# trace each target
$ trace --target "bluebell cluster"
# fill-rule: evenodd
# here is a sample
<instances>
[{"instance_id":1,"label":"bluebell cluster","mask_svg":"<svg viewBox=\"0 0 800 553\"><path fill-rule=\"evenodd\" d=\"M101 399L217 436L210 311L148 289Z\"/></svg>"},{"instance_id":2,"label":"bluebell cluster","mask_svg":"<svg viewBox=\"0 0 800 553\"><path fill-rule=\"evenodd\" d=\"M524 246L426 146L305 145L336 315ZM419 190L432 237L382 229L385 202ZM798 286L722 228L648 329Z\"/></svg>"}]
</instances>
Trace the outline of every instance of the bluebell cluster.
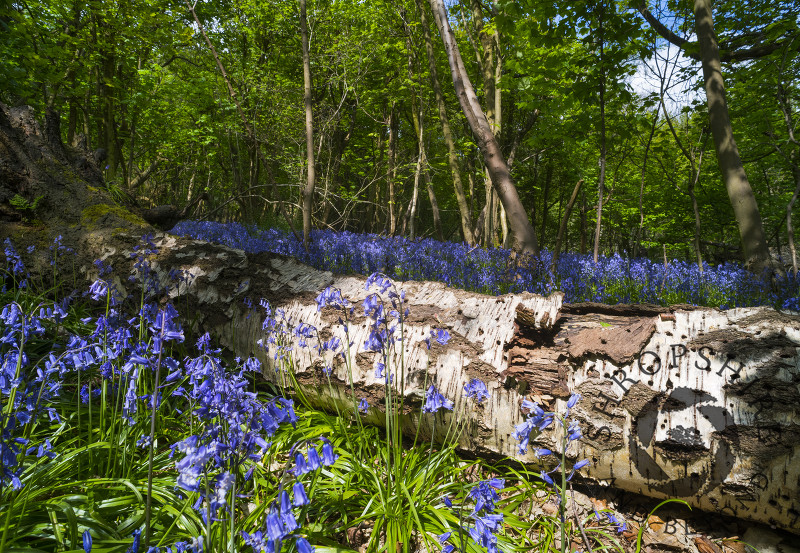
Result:
<instances>
[{"instance_id":1,"label":"bluebell cluster","mask_svg":"<svg viewBox=\"0 0 800 553\"><path fill-rule=\"evenodd\" d=\"M550 470L541 470L539 475L542 481L554 491L559 507L559 515L562 528L565 522L566 483L571 481L576 473L591 463L586 459L575 462L567 474L567 468L564 464L566 460L566 452L571 443L579 441L582 437L580 425L576 420L569 420L570 411L575 407L582 396L574 392L569 398L563 413L549 412L544 411L537 403L529 400L523 400L521 407L528 412L524 421L515 427L514 437L519 441L519 454L525 454L529 446L529 441L533 432L541 433L556 421L564 428L560 442L561 453L561 460ZM609 523L620 533L626 529L626 523L618 518L612 513L604 511ZM534 450L536 458L557 457L557 453L545 448L538 448ZM603 519L595 509L596 520L602 523Z\"/></svg>"},{"instance_id":2,"label":"bluebell cluster","mask_svg":"<svg viewBox=\"0 0 800 553\"><path fill-rule=\"evenodd\" d=\"M185 341L177 310L171 304L158 302L170 288L188 281L192 275L172 271L166 290L148 261L159 251L149 237L144 237L132 254L135 270L133 278L140 286L139 303L137 314L126 313L122 296L112 283L111 267L96 261L98 276L85 295L104 306L103 314L81 320L85 332L64 336L62 324L71 296L30 308L11 300L0 312L0 397L3 401L0 423L0 494L18 493L23 487L21 476L26 466L58 456L57 440L39 433L32 441L30 430L43 415L50 421L60 421L54 406L67 382L79 402L91 404L101 397L118 398L119 415L142 457L157 444L153 432L147 433L143 421L162 407L189 414L190 430L169 446L175 469L175 485L193 498L193 507L207 527L219 523L237 526L236 501L253 493L254 473L273 449L272 438L282 425L296 425L293 401L279 396L265 402L248 389L249 375L262 369L256 358L236 359L233 368L223 363L221 350L213 348L208 333L197 340L197 353L182 360L173 357L174 345ZM239 539L258 553L277 553L287 544L301 553L312 553L314 549L301 529L311 501L305 486L338 460L332 443L323 436L295 443L257 527L238 528ZM398 258L410 272L420 259L435 259L435 247L450 247L434 241L410 242L394 239L394 245L371 251L382 258L384 272L372 272L365 285L371 292L360 306L370 326L364 349L376 354L376 374L390 389L393 377L389 361L392 348L403 339L403 323L410 314L405 293L397 290L389 275L399 276ZM287 320L285 312L261 300L265 338L258 344L279 360L290 355L291 344L343 357L349 342L348 326L357 308L336 289L328 288L317 296L318 309L334 308L345 331L345 343L337 336L323 341L314 326ZM503 528L503 513L497 508L504 479L495 478L474 483L462 496L458 507L446 496L443 503L459 516L458 530L438 536L445 553L467 550L467 539L490 553L498 552L497 539ZM546 412L531 400L522 402L529 415L514 431L522 454L527 450L532 433L545 430L556 420L565 427L563 448L582 437L578 424L566 420L580 397L574 394L567 403L566 416ZM501 257L473 264L488 251L474 249L460 252L462 275L494 274L504 262ZM8 240L5 244L5 284L18 289L29 281L22 259ZM199 553L210 547L205 534L161 548L151 546L146 553ZM431 413L453 409L453 403L432 384L427 391L421 411ZM490 397L486 384L474 378L464 386L464 395L479 404ZM25 345L45 337L56 344L52 351L29 358ZM450 335L445 329L432 329L425 340L429 348L449 343ZM564 468L560 465L540 476L563 497L564 491L551 475ZM129 553L138 553L142 539L142 528L132 532ZM82 534L83 551L90 553L94 543L89 529ZM50 251L54 260L68 253L57 239ZM574 463L567 481L589 461ZM370 406L365 398L357 402L357 409L365 413ZM553 455L549 450L537 449L538 457ZM362 258L362 268L379 258ZM625 524L605 513L618 528ZM431 278L416 271L415 278ZM332 241L329 254L337 255ZM517 274L516 286L525 280Z\"/></svg>"},{"instance_id":3,"label":"bluebell cluster","mask_svg":"<svg viewBox=\"0 0 800 553\"><path fill-rule=\"evenodd\" d=\"M176 472L175 485L194 496L193 508L208 526L221 521L236 524L234 503L246 491L255 471L273 444L268 441L282 425L297 422L292 400L280 396L266 402L247 388L251 381L247 373L262 371L257 358L237 359L233 369L221 360L221 350L212 348L208 333L197 340L198 355L181 360L174 357L172 345L185 340L175 307L154 301L166 292L148 261L158 248L145 236L132 255L137 273L132 277L142 285L138 312L132 316L124 311L122 299L108 277L111 268L96 262L99 278L89 287L88 297L106 307L99 316L81 319L83 332L66 334L61 324L67 316L63 303L48 301L31 308L12 300L0 309L0 461L0 493L3 501L24 490L22 473L41 459L57 457L56 436L32 430L43 415L52 422L61 422L56 406L67 384L76 402L93 403L102 395L122 418L108 424L131 428L114 435L114 440L131 436L140 451L154 447L154 433L141 433L149 424L149 410L158 411L165 403L170 411L189 414L188 432L170 446ZM303 475L333 464L338 459L331 443L321 436L321 451L308 444L298 445L290 452L294 463L291 504L285 490L278 490L278 496L263 520L264 527L251 533L240 531L241 538L258 552L279 552L281 542L292 539L301 553L314 551L303 535L293 511L310 503L301 480ZM8 239L5 243L5 282L16 289L30 280L22 260ZM204 551L203 535L165 547L150 547L147 553ZM35 340L49 344L51 351L30 356L26 347ZM140 529L135 529L128 552L138 553L142 538ZM83 549L89 553L94 543L89 529L82 534ZM54 255L66 255L58 239L51 249ZM191 276L175 273L169 287ZM278 323L268 316L265 325ZM108 440L110 436L96 436L100 440ZM269 305L262 301L269 315Z\"/></svg>"},{"instance_id":4,"label":"bluebell cluster","mask_svg":"<svg viewBox=\"0 0 800 553\"><path fill-rule=\"evenodd\" d=\"M459 530L455 532L449 531L438 536L439 542L443 545L442 553L451 553L457 549L463 552L468 551L467 537L480 547L486 548L488 553L498 553L497 535L503 527L504 515L500 512L496 512L500 497L497 491L505 486L505 479L497 478L476 482L465 497L465 502L469 500L474 501L471 512L463 504L456 507L450 498L444 497L444 504L453 510L461 522Z\"/></svg>"},{"instance_id":5,"label":"bluebell cluster","mask_svg":"<svg viewBox=\"0 0 800 553\"><path fill-rule=\"evenodd\" d=\"M765 305L794 310L800 309L800 281L792 275L779 279L773 284L757 277L737 264L728 263L716 266L705 265L702 275L696 264L672 259L667 265L644 258L626 259L617 254L600 258L596 265L590 255L565 253L560 256L554 273L549 272L553 254L545 250L538 257L522 262L512 260L508 249L471 247L466 244L425 239L412 241L405 238L322 230L314 231L308 252L291 234L277 229L261 230L234 223L200 222L184 221L175 226L172 233L215 242L254 253L271 252L292 256L319 269L340 273L372 274L379 271L394 279L440 281L450 286L492 295L525 291L545 295L557 290L564 292L566 302L592 301L606 303L654 303L664 305L683 303L727 308Z\"/></svg>"}]
</instances>

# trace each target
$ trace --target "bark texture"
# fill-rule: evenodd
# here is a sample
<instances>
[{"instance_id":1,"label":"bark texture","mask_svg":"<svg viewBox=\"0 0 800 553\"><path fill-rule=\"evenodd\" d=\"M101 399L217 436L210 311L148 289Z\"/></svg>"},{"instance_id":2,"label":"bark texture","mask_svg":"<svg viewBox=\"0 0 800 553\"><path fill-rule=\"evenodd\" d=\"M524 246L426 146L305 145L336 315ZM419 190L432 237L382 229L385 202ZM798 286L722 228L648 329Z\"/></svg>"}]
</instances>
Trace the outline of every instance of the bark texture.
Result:
<instances>
[{"instance_id":1,"label":"bark texture","mask_svg":"<svg viewBox=\"0 0 800 553\"><path fill-rule=\"evenodd\" d=\"M510 171L489 123L481 107L470 81L449 23L445 6L441 0L430 0L430 4L444 43L448 58L455 89L465 116L476 139L495 189L506 211L514 237L515 248L523 252L535 254L538 249L535 231L520 200L511 176Z\"/></svg>"},{"instance_id":2,"label":"bark texture","mask_svg":"<svg viewBox=\"0 0 800 553\"><path fill-rule=\"evenodd\" d=\"M312 84L307 23L306 0L300 0L300 23L302 50L304 85L304 101L305 119L307 180L303 192L303 239L306 249L310 243L310 237L312 222L313 201L315 185L315 161L313 141Z\"/></svg>"},{"instance_id":3,"label":"bark texture","mask_svg":"<svg viewBox=\"0 0 800 553\"><path fill-rule=\"evenodd\" d=\"M520 454L514 428L525 420L522 399L534 399L549 410L562 410L571 392L583 394L572 414L583 428L584 438L567 452L568 458L592 461L581 473L590 481L658 498L677 497L702 510L722 513L800 533L800 319L765 307L721 311L680 306L563 304L560 292L545 298L529 294L493 297L452 289L440 283L410 282L397 285L407 297L409 312L388 363L395 384L405 382L405 431L429 437L434 430L433 416L419 412L428 385L434 384L455 403L455 410L436 421L437 436L453 420L464 425L457 438L461 447L478 455L538 463L530 450ZM171 293L171 298L192 323L194 332L209 331L237 356L258 355L267 363L265 378L285 383L285 364L275 362L275 353L291 353L298 390L322 408L351 409L350 378L357 397L369 401L368 422L380 423L385 377L375 376L379 355L364 351L370 325L358 303L367 296L364 278L317 271L290 258L269 254L252 255L222 246L158 233L153 236L159 251L150 262L165 284L171 269L184 269L193 277ZM99 257L114 266L118 286L124 290L133 267L130 255L143 233L154 231L143 220L111 202L104 190L81 177L81 155L65 149L66 163L57 159L29 109L0 109L0 202L6 206L11 193L42 196L36 222L0 220L0 238L11 236L20 252L33 243L44 257L54 234L78 252L76 267L89 281L94 277L92 261ZM356 304L346 333L333 306L318 310L316 296L330 285ZM246 306L266 299L286 330L273 345L263 326L264 314ZM463 396L464 385L475 377L485 382L491 397L479 404ZM351 345L344 358L313 349L318 339L327 340L334 336ZM433 328L446 328L452 337L447 345L424 345ZM531 446L557 450L553 432L531 435ZM293 327L301 322L316 327L307 346L302 348ZM42 258L43 275L52 269ZM323 370L331 366L330 381Z\"/></svg>"},{"instance_id":4,"label":"bark texture","mask_svg":"<svg viewBox=\"0 0 800 553\"><path fill-rule=\"evenodd\" d=\"M743 166L733 134L727 104L718 45L714 29L710 0L694 0L695 27L700 47L710 123L719 165L738 225L746 262L754 271L759 272L772 264L757 203Z\"/></svg>"},{"instance_id":5,"label":"bark texture","mask_svg":"<svg viewBox=\"0 0 800 553\"><path fill-rule=\"evenodd\" d=\"M464 192L458 160L458 155L452 133L436 65L435 55L425 7L421 0L416 0L417 9L420 14L421 24L425 45L431 82L435 95L443 137L448 149L448 164L452 177L461 220L461 226L464 239L468 244L473 245L475 240L472 228L471 212Z\"/></svg>"}]
</instances>

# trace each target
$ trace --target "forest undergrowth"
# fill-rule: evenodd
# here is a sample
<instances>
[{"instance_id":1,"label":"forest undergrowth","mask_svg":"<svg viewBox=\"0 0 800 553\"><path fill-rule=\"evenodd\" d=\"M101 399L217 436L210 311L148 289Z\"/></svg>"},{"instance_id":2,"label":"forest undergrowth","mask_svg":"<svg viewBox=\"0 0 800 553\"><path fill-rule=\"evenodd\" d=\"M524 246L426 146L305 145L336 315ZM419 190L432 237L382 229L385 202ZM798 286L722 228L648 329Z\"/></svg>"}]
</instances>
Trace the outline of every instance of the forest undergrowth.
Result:
<instances>
[{"instance_id":1,"label":"forest undergrowth","mask_svg":"<svg viewBox=\"0 0 800 553\"><path fill-rule=\"evenodd\" d=\"M789 271L784 277L760 278L736 263L705 264L702 273L697 264L679 260L656 262L646 258L628 259L619 255L601 256L596 265L590 254L564 253L558 256L556 266L552 267L553 252L544 249L538 257L522 260L507 249L472 247L464 243L444 242L429 238L412 241L406 238L323 230L313 231L308 251L292 233L278 229L264 230L235 223L184 221L172 228L174 234L210 241L252 253L271 252L292 256L318 269L340 274L355 273L367 275L379 271L397 280L429 280L442 282L450 286L491 295L526 292L547 295L556 290L564 292L564 302L631 303L651 303L661 305L690 304L724 309L768 305L780 309L800 311L800 279Z\"/></svg>"},{"instance_id":2,"label":"forest undergrowth","mask_svg":"<svg viewBox=\"0 0 800 553\"><path fill-rule=\"evenodd\" d=\"M0 551L203 552L242 551L344 553L350 551L410 552L639 551L646 524L633 530L611 509L598 509L580 515L568 508L572 479L589 461L566 459L568 445L582 439L581 430L568 414L581 398L575 393L553 413L526 399L522 406L528 414L514 434L523 452L536 434L550 431L561 437L559 451L535 450L542 465L524 467L460 458L455 446L469 411L488 398L487 386L479 380L469 382L458 397L447 398L431 383L422 402L422 414L444 427L442 440L403 437L400 430L408 407L402 381L389 361L400 340L409 302L389 278L425 278L425 271L448 271L445 253L438 259L429 240L417 244L432 267L413 266L411 248L387 247L388 241L364 240L346 256L346 241L334 246L333 235L318 233L319 244L309 254L347 271L384 268L389 276L376 272L367 279L368 297L356 306L332 288L320 291L317 307L338 309L342 326L357 312L371 322L365 354L375 356L384 384L384 404L372 405L355 393L333 414L311 409L294 377L291 338L302 337L301 345L320 356L330 351L348 361L348 344L336 339L324 340L304 321L291 321L263 300L252 304L266 331L260 346L283 385L271 386L258 376L264 368L256 357L231 359L204 334L189 345L181 323L181 305L159 301L189 276L173 270L170 282L161 282L149 264L158 250L145 236L136 250L129 297L122 297L111 283L113 268L96 261L99 276L87 291L76 283L68 251L57 239L49 251L55 285L47 287L27 272L22 256L5 240L0 335L0 431ZM458 268L449 270L451 286L467 282L485 267L484 291L516 291L534 281L534 269L512 283L501 285L502 252L473 250ZM233 246L262 247L269 234L252 237L237 226L206 226L238 240ZM430 328L429 348L444 347L450 337L446 330ZM383 418L381 428L365 424L365 413ZM749 286L738 298L755 298L756 285ZM603 260L607 273L617 260ZM568 268L580 262L565 255ZM342 235L354 245L358 237ZM604 280L592 286L610 288Z\"/></svg>"}]
</instances>

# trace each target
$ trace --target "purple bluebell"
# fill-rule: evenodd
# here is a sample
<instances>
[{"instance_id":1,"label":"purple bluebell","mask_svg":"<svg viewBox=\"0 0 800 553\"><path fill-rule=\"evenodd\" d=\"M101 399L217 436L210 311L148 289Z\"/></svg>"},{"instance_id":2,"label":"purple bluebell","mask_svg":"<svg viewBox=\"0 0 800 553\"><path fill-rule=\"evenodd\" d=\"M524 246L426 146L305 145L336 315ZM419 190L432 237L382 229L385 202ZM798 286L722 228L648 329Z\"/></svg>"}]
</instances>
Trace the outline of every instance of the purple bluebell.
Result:
<instances>
[{"instance_id":1,"label":"purple bluebell","mask_svg":"<svg viewBox=\"0 0 800 553\"><path fill-rule=\"evenodd\" d=\"M432 337L441 345L445 345L449 342L450 338L450 333L445 329L439 329L433 330L433 328L430 332Z\"/></svg>"},{"instance_id":2,"label":"purple bluebell","mask_svg":"<svg viewBox=\"0 0 800 553\"><path fill-rule=\"evenodd\" d=\"M581 394L573 393L570 397L567 403L567 408L570 409L574 408L575 406L581 398Z\"/></svg>"},{"instance_id":3,"label":"purple bluebell","mask_svg":"<svg viewBox=\"0 0 800 553\"><path fill-rule=\"evenodd\" d=\"M426 400L423 406L423 412L430 413L436 413L441 409L452 410L453 406L453 402L445 397L438 391L434 385L431 385L426 394Z\"/></svg>"},{"instance_id":4,"label":"purple bluebell","mask_svg":"<svg viewBox=\"0 0 800 553\"><path fill-rule=\"evenodd\" d=\"M298 477L304 474L307 474L310 470L302 453L299 452L295 454L295 466L294 473L296 477Z\"/></svg>"},{"instance_id":5,"label":"purple bluebell","mask_svg":"<svg viewBox=\"0 0 800 553\"><path fill-rule=\"evenodd\" d=\"M86 553L90 553L92 549L92 537L88 529L83 532L82 539L83 548Z\"/></svg>"},{"instance_id":6,"label":"purple bluebell","mask_svg":"<svg viewBox=\"0 0 800 553\"><path fill-rule=\"evenodd\" d=\"M339 455L335 454L332 446L329 441L325 441L322 448L322 458L324 466L330 466L334 464L337 459L338 459Z\"/></svg>"},{"instance_id":7,"label":"purple bluebell","mask_svg":"<svg viewBox=\"0 0 800 553\"><path fill-rule=\"evenodd\" d=\"M484 399L490 398L486 384L482 381L478 379L471 379L469 383L465 384L464 391L466 396L474 399L480 405Z\"/></svg>"},{"instance_id":8,"label":"purple bluebell","mask_svg":"<svg viewBox=\"0 0 800 553\"><path fill-rule=\"evenodd\" d=\"M307 452L308 460L308 468L310 471L317 470L322 467L322 463L318 452L315 447L310 447Z\"/></svg>"},{"instance_id":9,"label":"purple bluebell","mask_svg":"<svg viewBox=\"0 0 800 553\"><path fill-rule=\"evenodd\" d=\"M298 537L296 542L298 553L314 553L315 549L308 541L308 540L302 537Z\"/></svg>"},{"instance_id":10,"label":"purple bluebell","mask_svg":"<svg viewBox=\"0 0 800 553\"><path fill-rule=\"evenodd\" d=\"M274 511L267 514L266 524L267 534L270 540L282 540L287 534L282 521L278 513Z\"/></svg>"},{"instance_id":11,"label":"purple bluebell","mask_svg":"<svg viewBox=\"0 0 800 553\"><path fill-rule=\"evenodd\" d=\"M309 499L305 491L303 484L298 479L293 485L292 489L293 495L293 500L292 505L296 507L307 505L310 503Z\"/></svg>"}]
</instances>

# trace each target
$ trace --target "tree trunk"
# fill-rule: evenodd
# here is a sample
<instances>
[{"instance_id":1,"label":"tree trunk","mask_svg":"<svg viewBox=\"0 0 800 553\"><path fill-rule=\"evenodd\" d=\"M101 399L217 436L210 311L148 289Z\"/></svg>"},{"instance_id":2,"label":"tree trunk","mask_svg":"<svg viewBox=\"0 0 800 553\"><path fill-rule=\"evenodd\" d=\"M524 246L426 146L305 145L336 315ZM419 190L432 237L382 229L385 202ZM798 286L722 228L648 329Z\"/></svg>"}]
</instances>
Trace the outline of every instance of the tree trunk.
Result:
<instances>
[{"instance_id":1,"label":"tree trunk","mask_svg":"<svg viewBox=\"0 0 800 553\"><path fill-rule=\"evenodd\" d=\"M800 167L794 165L792 169L792 173L796 184L793 195L788 204L786 210L787 214L786 218L787 238L791 256L793 276L797 277L798 270L796 250L795 246L793 224L792 220L793 208L800 193Z\"/></svg>"},{"instance_id":2,"label":"tree trunk","mask_svg":"<svg viewBox=\"0 0 800 553\"><path fill-rule=\"evenodd\" d=\"M409 231L409 239L413 241L416 235L416 227L415 222L418 205L419 187L419 181L424 162L424 132L420 115L416 113L416 102L412 102L412 117L418 141L418 159L415 167L413 188L411 201L406 212L403 222L403 226L401 234L405 234L407 222Z\"/></svg>"},{"instance_id":3,"label":"tree trunk","mask_svg":"<svg viewBox=\"0 0 800 553\"><path fill-rule=\"evenodd\" d=\"M727 104L718 46L714 28L710 0L694 0L695 28L700 48L710 124L716 150L718 162L733 209L740 235L746 265L753 271L758 273L773 267L757 202L745 172L733 134Z\"/></svg>"},{"instance_id":4,"label":"tree trunk","mask_svg":"<svg viewBox=\"0 0 800 553\"><path fill-rule=\"evenodd\" d=\"M494 216L496 200L496 194L492 187L491 178L487 168L484 168L484 179L485 197L486 215L484 219L484 247L489 248L494 246L494 233L495 225Z\"/></svg>"},{"instance_id":5,"label":"tree trunk","mask_svg":"<svg viewBox=\"0 0 800 553\"><path fill-rule=\"evenodd\" d=\"M699 207L695 192L695 186L699 180L704 150L701 150L697 166L696 173L693 178L689 183L687 187L687 192L692 203L694 218L694 247L699 270L701 276L704 272L700 239L701 229L701 223Z\"/></svg>"},{"instance_id":6,"label":"tree trunk","mask_svg":"<svg viewBox=\"0 0 800 553\"><path fill-rule=\"evenodd\" d=\"M403 226L401 234L405 235L407 226L408 228L408 238L413 241L416 235L416 230L415 221L416 217L419 191L419 182L422 165L422 150L420 149L418 153L418 158L415 168L413 189L411 201L406 212L403 222Z\"/></svg>"},{"instance_id":7,"label":"tree trunk","mask_svg":"<svg viewBox=\"0 0 800 553\"><path fill-rule=\"evenodd\" d=\"M503 155L481 108L464 65L448 20L447 13L442 0L429 0L447 53L454 84L462 109L483 155L485 165L489 171L494 185L508 215L515 242L515 248L523 252L535 254L538 249L535 232L521 203Z\"/></svg>"},{"instance_id":8,"label":"tree trunk","mask_svg":"<svg viewBox=\"0 0 800 553\"><path fill-rule=\"evenodd\" d=\"M579 250L582 255L586 253L587 239L587 220L588 206L586 200L585 194L586 193L582 194L581 213L580 241L580 246Z\"/></svg>"},{"instance_id":9,"label":"tree trunk","mask_svg":"<svg viewBox=\"0 0 800 553\"><path fill-rule=\"evenodd\" d=\"M529 448L521 454L514 430L526 420L521 401L532 398L546 409L562 411L571 392L582 394L570 417L581 425L584 437L566 452L568 460L588 459L591 463L580 472L587 480L658 498L680 498L699 509L765 523L796 533L800 532L800 427L795 423L800 413L800 319L765 307L723 311L685 306L563 304L561 292L546 298L529 294L492 297L450 288L441 283L411 282L396 285L405 292L410 314L403 323L403 341L394 341L387 368L396 387L404 380L404 405L417 407L424 401L427 385L433 384L457 406L443 417L441 429L458 420L465 428L456 438L460 448L478 455L506 457L536 466L540 463ZM320 309L314 298L329 285L356 304L368 296L363 276L334 276L278 254L252 253L156 232L134 214L112 204L98 172L72 151L65 163L52 148L28 108L0 109L0 198L15 194L42 195L41 223L46 233L27 224L0 221L0 236L12 236L28 267L39 275L51 274L46 247L54 235L62 234L63 245L75 249L75 269L90 281L97 276L92 261L101 257L115 268L116 284L124 295L133 285L126 280L136 261L131 255L144 233L152 233L158 252L148 260L163 285L169 282L170 269L186 270L194 276L171 293L170 300L193 315L189 335L207 331L233 355L246 357L255 352L266 365L263 377L277 382L285 373L275 371L275 352L256 345L269 343L270 336L244 300L262 298L285 312L287 346L294 364L291 369L300 391L318 408L348 412L361 397L371 405L365 422L379 424L386 378L374 376L378 355L364 350L371 322L359 316L341 325L343 314L331 306ZM300 345L292 327L302 322L311 325L326 339L334 335L350 347L339 357ZM410 408L404 419L405 433L429 438L434 431L432 417ZM491 398L476 409L463 394L464 385L475 377L485 382ZM530 447L559 450L553 432L531 433ZM424 345L432 328L445 328L452 337L447 345ZM322 370L331 366L330 380ZM28 166L38 166L38 178Z\"/></svg>"},{"instance_id":10,"label":"tree trunk","mask_svg":"<svg viewBox=\"0 0 800 553\"><path fill-rule=\"evenodd\" d=\"M394 181L396 168L397 133L398 121L395 104L392 103L389 116L388 158L387 171L386 176L389 214L388 225L388 232L392 237L396 231L396 210L395 187Z\"/></svg>"},{"instance_id":11,"label":"tree trunk","mask_svg":"<svg viewBox=\"0 0 800 553\"><path fill-rule=\"evenodd\" d=\"M604 40L603 11L601 7L599 23L600 67L599 101L600 113L599 123L600 127L600 148L598 190L598 201L596 215L596 225L594 239L593 261L597 265L599 258L602 217L603 200L605 184L606 164L606 133L605 110L605 79L604 56Z\"/></svg>"},{"instance_id":12,"label":"tree trunk","mask_svg":"<svg viewBox=\"0 0 800 553\"><path fill-rule=\"evenodd\" d=\"M549 208L548 204L553 173L553 166L550 162L547 167L545 175L545 179L542 204L542 218L541 229L538 235L540 241L540 245L543 249L545 246L546 231L548 220Z\"/></svg>"},{"instance_id":13,"label":"tree trunk","mask_svg":"<svg viewBox=\"0 0 800 553\"><path fill-rule=\"evenodd\" d=\"M646 178L646 172L649 152L657 124L661 104L659 104L653 118L653 120L643 156L641 176L640 179L640 188L638 200L639 224L637 232L633 242L632 257L635 258L638 256L638 249L642 238L644 225L644 216L643 203L644 189Z\"/></svg>"},{"instance_id":14,"label":"tree trunk","mask_svg":"<svg viewBox=\"0 0 800 553\"><path fill-rule=\"evenodd\" d=\"M425 45L431 82L434 90L442 132L448 151L448 164L452 178L461 220L462 234L466 243L471 245L476 244L472 229L472 221L471 212L467 202L463 187L458 159L459 154L455 145L438 74L435 57L425 5L420 0L416 0L416 5L420 14L422 31Z\"/></svg>"},{"instance_id":15,"label":"tree trunk","mask_svg":"<svg viewBox=\"0 0 800 553\"><path fill-rule=\"evenodd\" d=\"M550 269L551 273L555 273L561 249L562 241L566 231L569 218L572 209L577 199L580 190L584 181L581 178L576 184L572 194L565 209L560 225L553 253Z\"/></svg>"},{"instance_id":16,"label":"tree trunk","mask_svg":"<svg viewBox=\"0 0 800 553\"><path fill-rule=\"evenodd\" d=\"M130 185L127 192L133 197L136 197L139 188L159 166L162 160L160 157L156 157L150 165L138 176L130 181Z\"/></svg>"},{"instance_id":17,"label":"tree trunk","mask_svg":"<svg viewBox=\"0 0 800 553\"><path fill-rule=\"evenodd\" d=\"M306 0L299 0L300 8L300 28L301 32L304 88L305 129L306 139L306 158L307 180L303 192L303 240L307 251L309 246L312 221L313 200L315 185L315 159L313 143L312 87L307 23Z\"/></svg>"}]
</instances>

